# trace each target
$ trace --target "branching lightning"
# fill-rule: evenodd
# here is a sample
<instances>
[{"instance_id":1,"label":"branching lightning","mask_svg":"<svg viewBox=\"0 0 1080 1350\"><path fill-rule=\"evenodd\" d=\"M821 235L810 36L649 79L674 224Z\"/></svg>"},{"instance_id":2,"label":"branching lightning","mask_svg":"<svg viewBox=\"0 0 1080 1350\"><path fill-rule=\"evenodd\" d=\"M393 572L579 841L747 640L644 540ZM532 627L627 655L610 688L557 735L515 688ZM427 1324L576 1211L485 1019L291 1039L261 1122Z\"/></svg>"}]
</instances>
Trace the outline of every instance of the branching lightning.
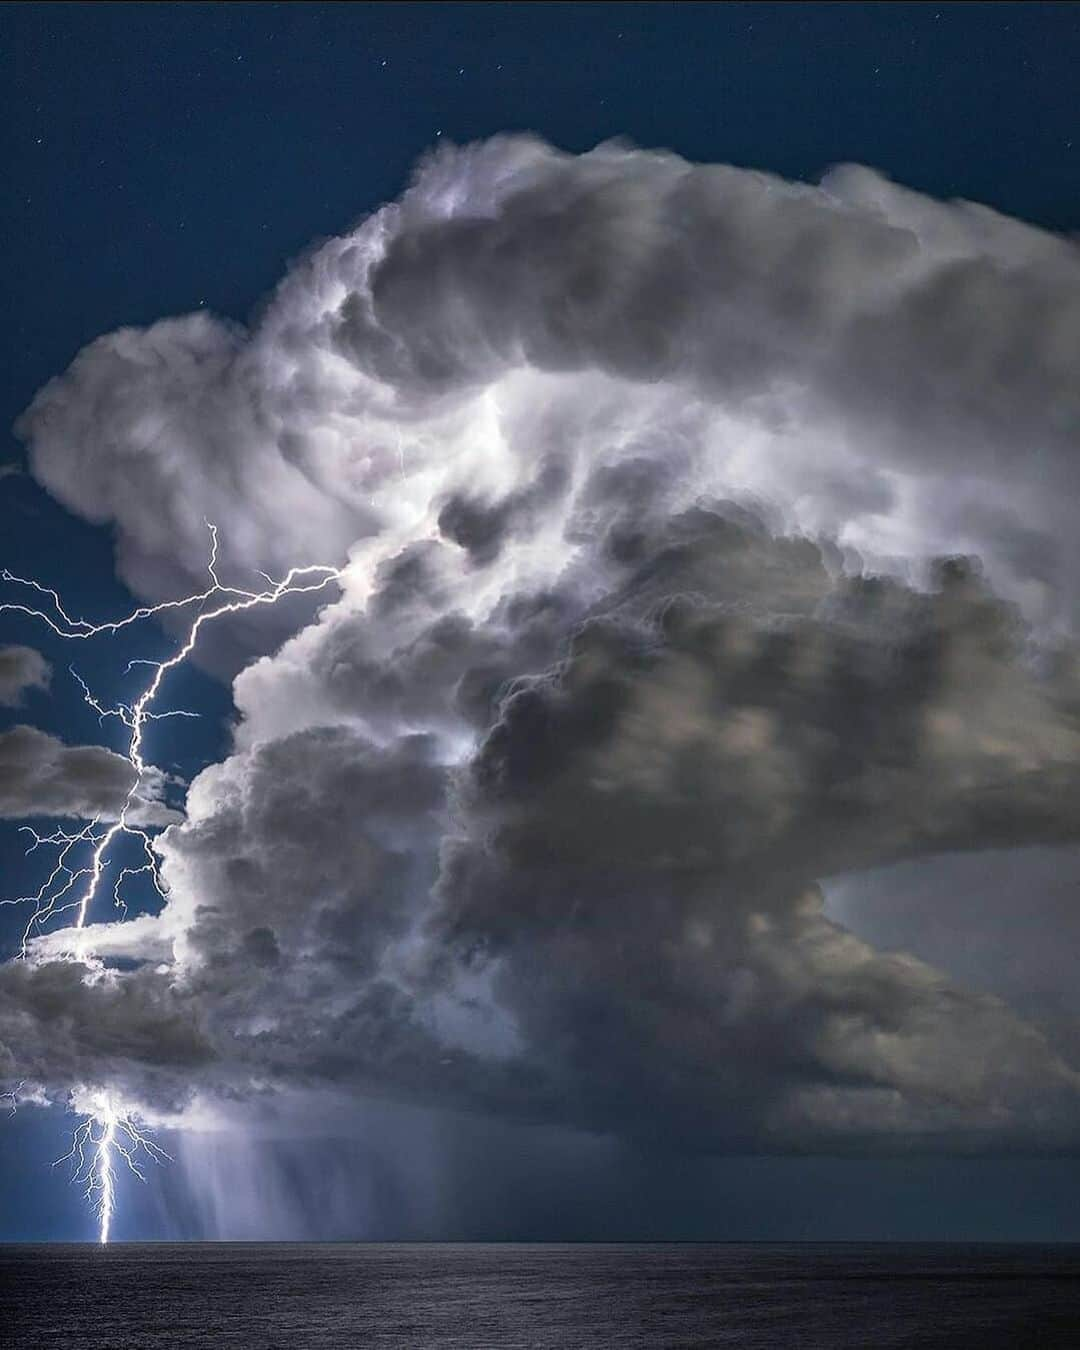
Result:
<instances>
[{"instance_id":1,"label":"branching lightning","mask_svg":"<svg viewBox=\"0 0 1080 1350\"><path fill-rule=\"evenodd\" d=\"M99 1240L102 1245L108 1243L115 1204L115 1154L119 1154L130 1171L141 1181L146 1179L140 1164L143 1156L157 1163L171 1160L170 1156L155 1143L133 1114L125 1112L115 1104L109 1092L97 1093L90 1104L91 1111L74 1131L71 1150L53 1163L56 1167L69 1160L74 1164L73 1182L84 1187L84 1195L99 1221Z\"/></svg>"},{"instance_id":2,"label":"branching lightning","mask_svg":"<svg viewBox=\"0 0 1080 1350\"><path fill-rule=\"evenodd\" d=\"M77 831L59 828L45 835L28 826L21 828L31 839L26 853L52 848L53 861L39 889L33 894L0 900L0 905L30 904L31 912L22 935L20 957L26 958L31 941L49 921L69 913L73 941L68 957L91 967L100 964L88 953L85 931L89 914L102 889L114 845L123 837L137 839L143 860L139 866L119 868L111 890L114 905L126 914L122 891L129 877L146 874L163 900L167 894L154 849L152 828L138 823L139 805L155 799L162 773L144 758L147 723L169 717L198 715L178 708L158 711L154 706L166 677L193 654L204 626L216 619L273 604L285 596L320 591L341 577L343 569L320 565L293 567L278 581L260 571L268 586L259 592L223 583L218 576L218 534L210 522L209 585L195 594L149 606L140 606L121 619L95 624L68 614L56 590L2 569L0 580L45 598L42 607L18 601L0 602L0 612L19 613L41 621L60 638L78 641L119 632L147 618L187 611L193 615L174 653L160 662L138 659L128 662L125 674L138 664L148 667L149 680L133 703L102 704L75 670L71 672L82 689L84 700L102 721L116 717L129 733L126 756L133 770L133 781L113 821L97 816ZM71 1159L75 1164L74 1180L82 1185L99 1221L100 1242L108 1242L115 1203L115 1154L141 1180L140 1156L160 1162L167 1158L133 1114L105 1090L86 1098L84 1118L74 1132L71 1150L59 1162ZM14 1109L18 1091L9 1094Z\"/></svg>"}]
</instances>

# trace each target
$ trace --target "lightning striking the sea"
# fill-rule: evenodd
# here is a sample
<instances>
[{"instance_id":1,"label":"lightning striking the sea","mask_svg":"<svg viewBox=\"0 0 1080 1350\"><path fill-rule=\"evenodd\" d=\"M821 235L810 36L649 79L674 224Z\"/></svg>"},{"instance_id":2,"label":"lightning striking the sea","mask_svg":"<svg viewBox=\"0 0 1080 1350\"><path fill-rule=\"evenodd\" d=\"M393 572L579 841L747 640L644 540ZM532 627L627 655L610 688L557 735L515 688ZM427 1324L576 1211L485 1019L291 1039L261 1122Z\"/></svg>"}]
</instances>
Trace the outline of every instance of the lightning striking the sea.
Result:
<instances>
[{"instance_id":1,"label":"lightning striking the sea","mask_svg":"<svg viewBox=\"0 0 1080 1350\"><path fill-rule=\"evenodd\" d=\"M140 1154L156 1162L171 1161L169 1155L156 1144L134 1114L118 1107L109 1092L99 1092L87 1104L89 1112L74 1132L70 1151L54 1162L55 1167L70 1160L76 1165L72 1181L83 1186L85 1196L99 1222L99 1243L108 1244L115 1205L115 1180L114 1155L118 1153L130 1171L141 1181L146 1179L140 1164Z\"/></svg>"},{"instance_id":2,"label":"lightning striking the sea","mask_svg":"<svg viewBox=\"0 0 1080 1350\"><path fill-rule=\"evenodd\" d=\"M218 576L218 534L210 522L209 585L195 594L135 609L121 619L96 624L70 616L55 590L2 569L0 580L46 598L43 608L18 601L0 602L0 612L20 613L42 622L59 638L76 641L114 634L143 620L175 612L194 611L174 653L159 662L137 659L128 663L125 674L138 664L147 666L150 678L133 702L104 706L74 669L85 701L103 721L116 717L129 732L125 755L133 771L132 783L112 821L97 816L80 829L43 834L28 826L29 854L41 848L54 849L53 863L36 893L0 900L0 905L28 904L32 910L22 935L20 958L30 957L33 941L53 919L69 913L72 944L62 955L85 966L91 979L104 970L87 945L87 920L100 893L118 840L135 839L143 860L138 867L124 866L117 871L111 892L114 906L127 913L121 890L131 876L146 874L163 900L167 894L154 849L154 827L138 823L139 807L155 799L162 773L144 757L147 724L164 718L196 715L180 709L157 711L154 706L166 677L190 658L207 623L277 602L285 596L318 592L342 577L342 569L323 565L293 567L279 581L261 572L268 585L261 592L223 583ZM145 1179L139 1160L167 1161L169 1156L154 1142L135 1111L116 1100L107 1087L73 1089L72 1102L83 1117L73 1134L71 1150L56 1162L72 1161L75 1166L73 1181L81 1185L99 1223L99 1242L108 1243L116 1205L116 1155L139 1180Z\"/></svg>"}]
</instances>

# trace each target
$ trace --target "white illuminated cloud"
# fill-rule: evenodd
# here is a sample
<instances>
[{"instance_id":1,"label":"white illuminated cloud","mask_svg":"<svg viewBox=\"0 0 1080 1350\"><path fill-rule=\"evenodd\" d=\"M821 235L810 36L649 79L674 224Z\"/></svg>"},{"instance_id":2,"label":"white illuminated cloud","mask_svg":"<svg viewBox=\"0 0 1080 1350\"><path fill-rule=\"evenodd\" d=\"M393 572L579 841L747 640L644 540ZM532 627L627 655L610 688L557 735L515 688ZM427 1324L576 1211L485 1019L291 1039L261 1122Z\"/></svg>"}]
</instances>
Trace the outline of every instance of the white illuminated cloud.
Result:
<instances>
[{"instance_id":1,"label":"white illuminated cloud","mask_svg":"<svg viewBox=\"0 0 1080 1350\"><path fill-rule=\"evenodd\" d=\"M525 136L435 154L402 197L297 264L249 331L201 313L101 337L40 393L20 423L36 477L74 512L116 528L120 575L140 594L160 600L204 573L207 518L220 526L223 577L308 563L346 564L341 597L237 677L234 752L191 784L186 819L160 839L169 903L135 932L92 931L99 955L141 965L80 980L43 939L28 966L0 971L0 1059L51 1085L112 1077L150 1103L318 1084L720 1148L1065 1147L1076 1129L1079 1079L1060 1043L989 995L962 989L916 957L878 952L825 914L818 880L942 851L1073 840L1080 767L1074 628L1080 560L1071 507L1080 488L1080 266L1074 244L968 203L938 203L849 165L813 186L614 144L572 157ZM982 561L932 565L934 555L961 553Z\"/></svg>"}]
</instances>

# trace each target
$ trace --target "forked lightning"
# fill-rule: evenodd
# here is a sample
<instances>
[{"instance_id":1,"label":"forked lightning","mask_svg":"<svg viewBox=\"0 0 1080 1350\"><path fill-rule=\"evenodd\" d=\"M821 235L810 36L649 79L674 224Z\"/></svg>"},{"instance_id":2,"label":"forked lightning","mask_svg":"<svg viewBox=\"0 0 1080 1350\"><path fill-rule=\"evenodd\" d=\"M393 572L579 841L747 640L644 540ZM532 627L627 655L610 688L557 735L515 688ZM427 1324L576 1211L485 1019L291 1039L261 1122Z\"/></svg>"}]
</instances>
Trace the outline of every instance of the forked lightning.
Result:
<instances>
[{"instance_id":1,"label":"forked lightning","mask_svg":"<svg viewBox=\"0 0 1080 1350\"><path fill-rule=\"evenodd\" d=\"M175 611L193 614L175 652L162 662L131 660L126 669L145 664L150 672L147 683L133 703L104 707L74 670L87 703L101 719L116 717L129 732L126 754L134 772L133 781L114 820L107 823L97 817L78 830L57 829L46 835L24 826L31 839L28 854L44 847L54 849L53 863L36 893L0 901L0 905L30 904L31 913L22 935L21 954L25 959L32 939L55 917L72 913L70 958L92 967L98 964L88 952L85 931L89 913L102 888L114 845L122 836L137 838L144 860L138 867L121 867L112 886L113 902L123 911L122 886L129 877L146 873L163 899L166 894L149 828L136 823L141 790L156 781L159 772L143 757L147 723L169 716L195 716L183 710L156 711L154 705L168 672L182 665L195 649L202 630L210 621L274 603L288 595L318 592L342 576L342 569L320 565L293 567L278 581L261 572L268 586L259 592L222 583L217 573L218 541L216 528L210 523L209 585L197 593L155 605L138 607L121 619L97 624L68 615L56 590L3 569L0 580L45 598L43 607L18 601L0 602L0 612L22 613L44 623L61 639L82 640L117 632L146 619ZM74 1180L81 1183L99 1221L100 1242L108 1242L115 1204L115 1154L119 1154L131 1171L142 1180L139 1155L159 1162L167 1158L136 1119L108 1090L97 1090L88 1101L89 1109L74 1133L72 1148L60 1161L75 1162Z\"/></svg>"}]
</instances>

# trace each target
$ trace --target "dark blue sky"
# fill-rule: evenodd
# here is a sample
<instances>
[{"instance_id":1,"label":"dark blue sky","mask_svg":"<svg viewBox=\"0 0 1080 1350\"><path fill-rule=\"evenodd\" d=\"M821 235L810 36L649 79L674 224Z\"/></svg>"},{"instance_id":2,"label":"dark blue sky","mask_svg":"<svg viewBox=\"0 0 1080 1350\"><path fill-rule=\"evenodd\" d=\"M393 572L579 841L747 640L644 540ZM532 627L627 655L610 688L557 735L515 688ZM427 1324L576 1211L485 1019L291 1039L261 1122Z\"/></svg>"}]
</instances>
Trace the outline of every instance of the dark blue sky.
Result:
<instances>
[{"instance_id":1,"label":"dark blue sky","mask_svg":"<svg viewBox=\"0 0 1080 1350\"><path fill-rule=\"evenodd\" d=\"M99 333L202 307L245 321L297 254L399 192L416 158L440 136L463 141L507 130L531 130L572 151L616 135L700 160L727 161L811 180L836 161L859 160L933 196L965 196L1061 231L1080 226L1080 143L1075 90L1080 58L1080 7L1068 4L549 4L363 4L5 5L0 12L0 140L6 174L0 245L7 352L0 374L0 419L8 429L39 387ZM75 610L104 618L127 602L112 574L109 534L68 517L23 474L0 478L0 563L60 586ZM1004 1236L1021 1202L1010 1164L926 1164L913 1191L883 1163L876 1175L896 1232ZM2 1149L0 1188L18 1197L0 1235L80 1235L87 1224L76 1198L50 1190L48 1217L33 1211L40 1164L54 1146L39 1130L27 1164ZM95 740L98 728L61 675L68 659L29 625L11 623L1 638L41 646L58 666L53 700L30 705L34 719L71 740ZM204 729L177 738L171 757L190 769L220 744L229 700L209 678L194 671L176 701L208 713ZM1023 1235L1079 1234L1075 1167L1047 1162L1039 1173L1040 1194L1068 1198L1039 1227L1024 1217ZM924 1209L946 1174L955 1180L950 1223ZM816 1163L803 1182L835 1198L834 1172ZM759 1192L778 1213L792 1162ZM0 461L20 461L20 444L7 429ZM867 1232L867 1211L856 1204L849 1231ZM777 1220L753 1235L798 1235Z\"/></svg>"}]
</instances>

